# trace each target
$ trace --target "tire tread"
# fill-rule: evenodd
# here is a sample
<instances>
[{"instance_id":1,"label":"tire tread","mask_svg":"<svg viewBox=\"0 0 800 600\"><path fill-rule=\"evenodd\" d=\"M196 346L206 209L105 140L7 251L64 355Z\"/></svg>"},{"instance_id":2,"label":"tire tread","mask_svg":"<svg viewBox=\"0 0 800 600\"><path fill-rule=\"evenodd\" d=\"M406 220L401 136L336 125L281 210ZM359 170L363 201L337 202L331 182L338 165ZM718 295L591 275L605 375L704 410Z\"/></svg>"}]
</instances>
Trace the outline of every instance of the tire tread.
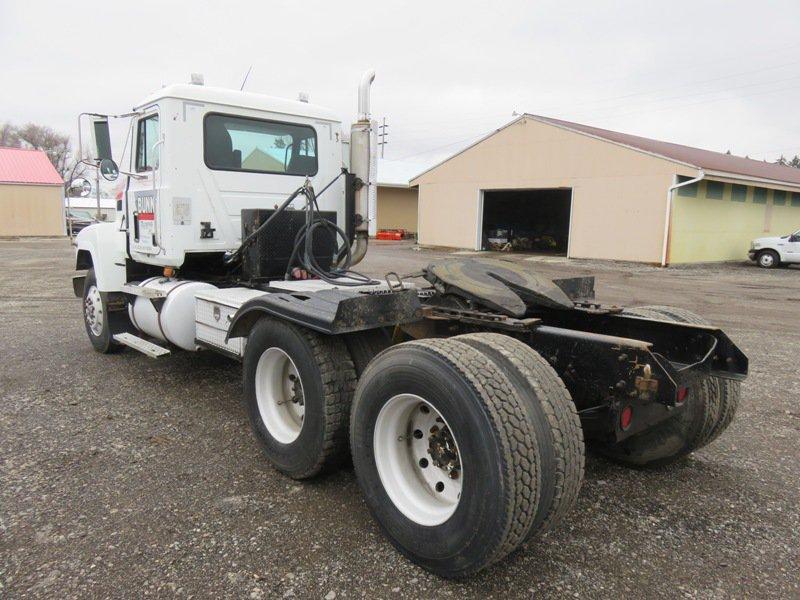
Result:
<instances>
[{"instance_id":1,"label":"tire tread","mask_svg":"<svg viewBox=\"0 0 800 600\"><path fill-rule=\"evenodd\" d=\"M436 354L451 364L471 385L480 399L493 425L495 438L500 441L503 457L501 468L507 481L505 502L506 512L504 517L505 527L497 533L494 551L485 564L472 566L470 570L461 574L468 575L500 560L517 548L524 540L535 518L539 498L540 476L536 442L528 422L526 413L509 380L498 367L481 352L469 345L454 338L443 339L431 338L407 342L403 345L415 346Z\"/></svg>"},{"instance_id":2,"label":"tire tread","mask_svg":"<svg viewBox=\"0 0 800 600\"><path fill-rule=\"evenodd\" d=\"M552 495L545 506L543 498L535 521L526 537L526 541L538 534L548 531L574 507L583 479L585 462L583 432L575 405L563 382L553 368L538 352L519 340L505 335L494 333L473 333L454 338L479 348L485 345L506 359L528 384L530 389L522 392L532 396L531 401L538 401L545 415L550 439L537 441L552 444L552 465L541 465L543 487L546 478L551 479L553 487ZM552 468L552 473L544 470Z\"/></svg>"},{"instance_id":3,"label":"tire tread","mask_svg":"<svg viewBox=\"0 0 800 600\"><path fill-rule=\"evenodd\" d=\"M717 387L716 394L719 399L719 405L716 417L704 437L698 448L706 446L716 440L728 427L732 422L738 409L740 398L740 383L722 378L712 377L710 379L715 382ZM682 322L703 325L710 325L707 320L689 310L677 307L654 305L645 308L669 317L677 321Z\"/></svg>"}]
</instances>

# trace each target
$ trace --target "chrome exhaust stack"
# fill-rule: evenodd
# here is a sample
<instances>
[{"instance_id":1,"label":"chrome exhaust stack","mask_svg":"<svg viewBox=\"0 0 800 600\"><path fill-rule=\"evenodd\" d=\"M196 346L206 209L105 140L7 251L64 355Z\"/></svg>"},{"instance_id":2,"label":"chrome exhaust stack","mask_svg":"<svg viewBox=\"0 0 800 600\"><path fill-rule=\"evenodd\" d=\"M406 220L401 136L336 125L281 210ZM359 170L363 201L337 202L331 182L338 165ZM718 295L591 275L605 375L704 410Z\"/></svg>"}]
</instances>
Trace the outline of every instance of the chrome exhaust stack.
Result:
<instances>
[{"instance_id":1,"label":"chrome exhaust stack","mask_svg":"<svg viewBox=\"0 0 800 600\"><path fill-rule=\"evenodd\" d=\"M369 234L369 206L376 192L377 157L375 128L370 117L370 87L375 78L375 71L371 69L364 73L359 84L358 101L358 121L352 125L350 141L350 172L357 177L355 196L355 238L352 244L352 265L358 264L367 253Z\"/></svg>"}]
</instances>

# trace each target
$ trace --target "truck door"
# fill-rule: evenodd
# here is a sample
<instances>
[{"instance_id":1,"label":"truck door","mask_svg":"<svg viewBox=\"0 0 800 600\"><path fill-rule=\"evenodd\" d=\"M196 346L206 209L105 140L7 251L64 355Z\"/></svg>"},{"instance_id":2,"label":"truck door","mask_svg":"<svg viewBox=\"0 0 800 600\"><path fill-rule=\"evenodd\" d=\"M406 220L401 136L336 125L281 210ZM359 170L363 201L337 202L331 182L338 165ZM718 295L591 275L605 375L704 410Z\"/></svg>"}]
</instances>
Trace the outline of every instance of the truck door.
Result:
<instances>
[{"instance_id":1,"label":"truck door","mask_svg":"<svg viewBox=\"0 0 800 600\"><path fill-rule=\"evenodd\" d=\"M784 260L787 262L796 263L800 263L800 230L789 236L784 251Z\"/></svg>"},{"instance_id":2,"label":"truck door","mask_svg":"<svg viewBox=\"0 0 800 600\"><path fill-rule=\"evenodd\" d=\"M159 169L160 147L162 142L158 112L152 109L139 117L136 122L134 130L135 134L132 155L132 169L139 177L131 177L127 194L128 226L129 243L131 252L152 255L158 254L160 250L159 195Z\"/></svg>"}]
</instances>

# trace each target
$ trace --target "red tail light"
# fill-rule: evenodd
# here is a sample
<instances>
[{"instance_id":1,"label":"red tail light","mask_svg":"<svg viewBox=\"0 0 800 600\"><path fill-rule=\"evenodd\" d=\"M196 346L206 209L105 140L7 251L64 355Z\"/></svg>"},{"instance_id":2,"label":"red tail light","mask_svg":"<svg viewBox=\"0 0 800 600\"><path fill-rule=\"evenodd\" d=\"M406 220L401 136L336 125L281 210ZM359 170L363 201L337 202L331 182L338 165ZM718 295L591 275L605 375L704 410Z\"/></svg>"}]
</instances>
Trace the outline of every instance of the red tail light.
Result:
<instances>
[{"instance_id":1,"label":"red tail light","mask_svg":"<svg viewBox=\"0 0 800 600\"><path fill-rule=\"evenodd\" d=\"M678 404L682 404L686 399L688 395L689 390L685 387L680 387L677 392L676 403Z\"/></svg>"},{"instance_id":2,"label":"red tail light","mask_svg":"<svg viewBox=\"0 0 800 600\"><path fill-rule=\"evenodd\" d=\"M629 428L631 424L633 416L633 411L632 407L628 405L623 408L620 414L620 426L623 431Z\"/></svg>"}]
</instances>

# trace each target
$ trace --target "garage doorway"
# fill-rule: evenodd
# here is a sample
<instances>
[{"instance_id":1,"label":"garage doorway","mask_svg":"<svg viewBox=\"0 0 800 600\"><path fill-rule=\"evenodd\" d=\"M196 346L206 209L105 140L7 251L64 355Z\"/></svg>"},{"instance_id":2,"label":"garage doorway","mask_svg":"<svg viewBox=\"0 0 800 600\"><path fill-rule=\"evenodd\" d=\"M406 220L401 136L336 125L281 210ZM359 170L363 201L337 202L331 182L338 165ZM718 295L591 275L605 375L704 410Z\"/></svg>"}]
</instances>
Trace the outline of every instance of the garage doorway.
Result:
<instances>
[{"instance_id":1,"label":"garage doorway","mask_svg":"<svg viewBox=\"0 0 800 600\"><path fill-rule=\"evenodd\" d=\"M517 252L541 253L567 256L568 253L570 225L572 190L568 188L558 189L536 189L489 191L483 191L481 235L481 247L485 250L501 250Z\"/></svg>"}]
</instances>

